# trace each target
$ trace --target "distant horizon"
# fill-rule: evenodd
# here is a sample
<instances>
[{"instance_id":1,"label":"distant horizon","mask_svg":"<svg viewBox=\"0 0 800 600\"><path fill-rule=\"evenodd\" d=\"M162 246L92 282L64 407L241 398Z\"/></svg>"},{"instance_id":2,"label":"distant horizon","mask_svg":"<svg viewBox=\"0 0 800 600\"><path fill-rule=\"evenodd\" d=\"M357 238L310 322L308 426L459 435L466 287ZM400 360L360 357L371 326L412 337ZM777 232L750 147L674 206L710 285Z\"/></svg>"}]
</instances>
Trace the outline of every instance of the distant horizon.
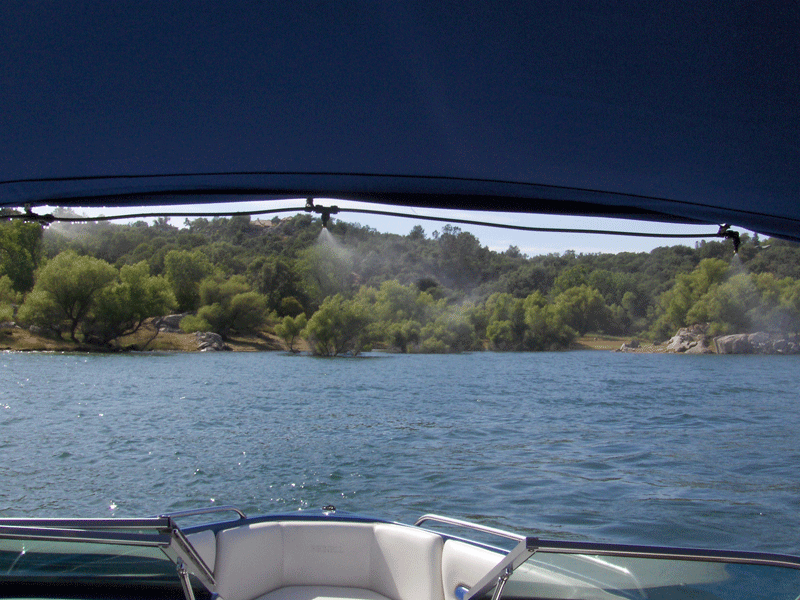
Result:
<instances>
[{"instance_id":1,"label":"distant horizon","mask_svg":"<svg viewBox=\"0 0 800 600\"><path fill-rule=\"evenodd\" d=\"M342 221L369 227L383 233L406 235L417 225L423 228L427 237L442 229L448 223L425 220L424 216L448 216L456 220L466 220L520 226L559 229L605 230L631 232L679 234L710 234L706 240L717 240L714 225L679 224L607 218L459 210L436 210L358 202L346 200L320 198L314 200L317 206L333 206L354 210L382 211L409 214L403 217L343 212L331 215L332 222ZM695 238L659 238L618 236L601 234L529 232L453 222L454 226L475 236L483 246L497 252L504 252L514 245L521 253L530 257L572 251L579 254L634 252L649 252L658 247L683 245L693 247L699 240ZM150 207L146 210L135 207L73 207L76 213L90 217L123 215L138 212L174 212L188 213L243 212L304 206L305 199L296 199L235 202L195 205L190 204ZM253 216L252 219L270 220L275 216L281 218L292 217L291 212ZM181 219L181 223L171 222L174 226L183 227L183 220L190 217L171 217ZM753 235L749 231L734 227L738 232ZM143 219L151 224L156 219Z\"/></svg>"}]
</instances>

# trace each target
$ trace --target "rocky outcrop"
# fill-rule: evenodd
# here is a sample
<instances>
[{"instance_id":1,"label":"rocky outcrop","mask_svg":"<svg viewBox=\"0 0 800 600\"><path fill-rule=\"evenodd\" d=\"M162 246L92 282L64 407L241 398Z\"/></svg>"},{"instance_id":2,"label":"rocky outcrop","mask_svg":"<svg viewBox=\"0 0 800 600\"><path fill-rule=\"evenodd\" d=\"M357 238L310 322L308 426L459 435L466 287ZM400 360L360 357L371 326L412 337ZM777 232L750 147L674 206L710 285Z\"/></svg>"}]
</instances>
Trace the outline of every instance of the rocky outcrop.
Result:
<instances>
[{"instance_id":1,"label":"rocky outcrop","mask_svg":"<svg viewBox=\"0 0 800 600\"><path fill-rule=\"evenodd\" d=\"M666 348L668 352L678 353L699 354L709 354L714 352L707 334L708 328L708 324L697 324L690 327L680 329L668 342Z\"/></svg>"},{"instance_id":2,"label":"rocky outcrop","mask_svg":"<svg viewBox=\"0 0 800 600\"><path fill-rule=\"evenodd\" d=\"M170 333L181 333L182 331L179 326L180 322L188 313L184 313L180 314L176 314L155 318L153 321L153 325L158 331Z\"/></svg>"},{"instance_id":3,"label":"rocky outcrop","mask_svg":"<svg viewBox=\"0 0 800 600\"><path fill-rule=\"evenodd\" d=\"M732 334L734 335L719 336L714 339L715 346L718 354L750 354L752 351L747 334Z\"/></svg>"},{"instance_id":4,"label":"rocky outcrop","mask_svg":"<svg viewBox=\"0 0 800 600\"><path fill-rule=\"evenodd\" d=\"M714 352L709 340L707 337L702 337L695 343L690 344L685 350L685 354L713 354Z\"/></svg>"},{"instance_id":5,"label":"rocky outcrop","mask_svg":"<svg viewBox=\"0 0 800 600\"><path fill-rule=\"evenodd\" d=\"M690 327L680 329L667 343L667 351L675 353L698 354L796 354L800 353L800 343L795 339L788 338L784 335L771 334L764 332L719 336L712 338L707 334L708 324L698 324Z\"/></svg>"},{"instance_id":6,"label":"rocky outcrop","mask_svg":"<svg viewBox=\"0 0 800 600\"><path fill-rule=\"evenodd\" d=\"M771 335L765 332L758 332L750 334L737 334L715 337L714 342L717 354L800 354L800 344L781 335Z\"/></svg>"},{"instance_id":7,"label":"rocky outcrop","mask_svg":"<svg viewBox=\"0 0 800 600\"><path fill-rule=\"evenodd\" d=\"M222 338L219 334L211 332L197 332L195 335L198 342L198 349L201 351L229 351L233 349L224 342Z\"/></svg>"}]
</instances>

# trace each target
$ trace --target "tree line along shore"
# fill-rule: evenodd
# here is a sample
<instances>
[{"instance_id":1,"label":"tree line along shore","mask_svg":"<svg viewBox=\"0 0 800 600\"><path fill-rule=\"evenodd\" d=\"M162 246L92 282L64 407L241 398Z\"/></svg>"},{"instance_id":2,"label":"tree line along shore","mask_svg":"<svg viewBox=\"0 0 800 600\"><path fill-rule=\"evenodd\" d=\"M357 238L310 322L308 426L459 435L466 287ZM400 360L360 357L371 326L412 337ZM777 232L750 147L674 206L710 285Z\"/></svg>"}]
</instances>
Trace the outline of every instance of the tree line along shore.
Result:
<instances>
[{"instance_id":1,"label":"tree line along shore","mask_svg":"<svg viewBox=\"0 0 800 600\"><path fill-rule=\"evenodd\" d=\"M708 335L761 332L790 336L800 331L800 248L793 243L744 235L738 256L724 240L658 248L648 253L578 254L571 252L528 257L513 246L500 253L486 248L472 235L450 224L429 233L417 225L406 235L384 234L360 225L337 221L324 230L319 219L306 214L265 221L242 217L188 220L179 228L163 217L152 224L77 223L43 226L16 219L0 220L0 322L4 322L0 347L42 349L42 345L90 350L140 349L192 350L192 337L173 332L154 325L154 318L181 314L176 326L184 333L212 332L227 346L237 349L308 351L320 355L356 355L371 348L399 352L440 353L483 350L530 351L615 345L622 339L639 339L641 350L660 351L677 330L702 323Z\"/></svg>"}]
</instances>

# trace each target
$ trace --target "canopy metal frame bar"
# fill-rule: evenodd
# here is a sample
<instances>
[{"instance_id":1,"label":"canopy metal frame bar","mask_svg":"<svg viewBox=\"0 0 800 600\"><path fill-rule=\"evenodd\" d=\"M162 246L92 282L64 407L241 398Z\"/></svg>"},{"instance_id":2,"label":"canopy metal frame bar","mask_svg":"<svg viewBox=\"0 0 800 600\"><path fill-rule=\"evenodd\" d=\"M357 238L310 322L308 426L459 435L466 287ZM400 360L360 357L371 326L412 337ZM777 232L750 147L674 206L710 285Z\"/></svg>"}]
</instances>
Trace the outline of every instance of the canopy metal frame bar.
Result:
<instances>
[{"instance_id":1,"label":"canopy metal frame bar","mask_svg":"<svg viewBox=\"0 0 800 600\"><path fill-rule=\"evenodd\" d=\"M263 216L271 214L310 212L320 214L323 226L327 227L331 215L342 213L360 214L478 226L536 233L586 234L631 237L674 239L697 239L720 238L732 239L737 250L739 243L739 232L731 230L729 224L721 224L716 232L700 233L676 233L646 232L577 228L558 228L527 226L460 218L452 216L437 216L422 214L411 214L403 212L362 208L315 205L314 198L307 198L305 206L243 211L184 212L179 210L161 211L148 211L126 214L90 217L58 216L51 213L41 214L33 212L30 205L25 205L25 212L8 212L0 214L0 218L24 220L48 225L54 223L82 223L153 218L209 218L247 216Z\"/></svg>"}]
</instances>

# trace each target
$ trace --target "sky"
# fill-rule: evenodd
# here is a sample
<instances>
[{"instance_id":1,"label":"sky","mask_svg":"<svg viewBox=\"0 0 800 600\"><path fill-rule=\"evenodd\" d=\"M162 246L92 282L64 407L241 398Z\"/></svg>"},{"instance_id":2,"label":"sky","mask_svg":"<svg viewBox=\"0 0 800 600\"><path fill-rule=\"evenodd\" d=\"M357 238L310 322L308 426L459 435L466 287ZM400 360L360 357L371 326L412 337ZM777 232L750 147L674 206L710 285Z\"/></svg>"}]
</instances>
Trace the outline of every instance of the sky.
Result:
<instances>
[{"instance_id":1,"label":"sky","mask_svg":"<svg viewBox=\"0 0 800 600\"><path fill-rule=\"evenodd\" d=\"M680 225L616 219L448 210L433 210L362 203L333 199L315 199L315 206L335 206L351 209L381 210L408 214L410 218L344 212L332 215L332 219L369 226L383 233L408 234L415 225L421 225L429 238L434 231L441 231L446 223L419 219L423 215L444 216L456 219L536 227L570 229L596 229L656 233L695 234L710 234L709 241L718 228L713 225ZM560 254L570 250L579 254L633 252L648 252L657 247L672 245L694 246L696 239L669 239L586 234L529 232L454 223L455 226L474 235L483 245L494 251L502 252L515 245L524 255L533 256L555 253ZM152 212L166 212L197 213L249 211L299 207L305 205L305 199L217 204L153 207ZM88 216L129 214L139 212L136 208L76 208L77 213ZM185 217L172 217L169 223L179 227L183 225ZM277 213L279 218L292 217L295 212ZM277 215L252 216L252 219L270 219ZM50 212L48 208L36 212Z\"/></svg>"}]
</instances>

